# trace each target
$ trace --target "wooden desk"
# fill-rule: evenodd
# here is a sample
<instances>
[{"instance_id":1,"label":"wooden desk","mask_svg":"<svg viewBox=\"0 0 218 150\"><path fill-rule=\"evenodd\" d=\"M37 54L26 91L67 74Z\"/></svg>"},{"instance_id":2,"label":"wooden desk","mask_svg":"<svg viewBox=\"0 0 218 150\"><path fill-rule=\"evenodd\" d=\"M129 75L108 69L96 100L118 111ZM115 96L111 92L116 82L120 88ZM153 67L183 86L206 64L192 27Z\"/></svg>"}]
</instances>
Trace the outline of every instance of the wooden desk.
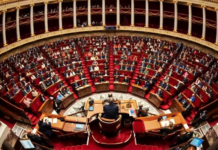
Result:
<instances>
[{"instance_id":1,"label":"wooden desk","mask_svg":"<svg viewBox=\"0 0 218 150\"><path fill-rule=\"evenodd\" d=\"M106 82L99 83L101 82L99 82L96 84L95 85L96 92L102 92L109 91L109 82L108 81Z\"/></svg>"},{"instance_id":2,"label":"wooden desk","mask_svg":"<svg viewBox=\"0 0 218 150\"><path fill-rule=\"evenodd\" d=\"M114 82L114 91L123 92L127 92L128 90L128 84L120 82Z\"/></svg>"},{"instance_id":3,"label":"wooden desk","mask_svg":"<svg viewBox=\"0 0 218 150\"><path fill-rule=\"evenodd\" d=\"M68 107L71 103L75 101L73 94L73 93L69 95L61 100L62 104L62 105L64 108Z\"/></svg>"},{"instance_id":4,"label":"wooden desk","mask_svg":"<svg viewBox=\"0 0 218 150\"><path fill-rule=\"evenodd\" d=\"M132 85L132 89L131 93L144 98L145 94L147 89L135 84Z\"/></svg>"},{"instance_id":5,"label":"wooden desk","mask_svg":"<svg viewBox=\"0 0 218 150\"><path fill-rule=\"evenodd\" d=\"M181 114L182 113L175 112L177 113L165 114L156 116L142 117L135 118L138 120L138 119L143 121L145 129L145 132L149 132L149 131L162 129L161 123L159 121L158 123L158 118L161 116L167 116L167 119L166 120L174 119L175 123L174 125L176 126L181 125L183 125L183 128L187 131L189 131L189 128L187 129L184 128L184 125L187 125L185 120Z\"/></svg>"},{"instance_id":6,"label":"wooden desk","mask_svg":"<svg viewBox=\"0 0 218 150\"><path fill-rule=\"evenodd\" d=\"M148 100L152 103L158 108L159 108L162 102L163 101L161 97L156 96L156 94L152 92L150 92L149 99Z\"/></svg>"},{"instance_id":7,"label":"wooden desk","mask_svg":"<svg viewBox=\"0 0 218 150\"><path fill-rule=\"evenodd\" d=\"M170 107L171 112L181 112L185 111L184 107L182 105L177 99L174 99L173 98L172 103Z\"/></svg>"},{"instance_id":8,"label":"wooden desk","mask_svg":"<svg viewBox=\"0 0 218 150\"><path fill-rule=\"evenodd\" d=\"M68 122L72 122L85 123L87 122L87 118L85 117L77 117L69 116L65 116L65 121Z\"/></svg>"},{"instance_id":9,"label":"wooden desk","mask_svg":"<svg viewBox=\"0 0 218 150\"><path fill-rule=\"evenodd\" d=\"M83 86L76 89L79 97L81 98L82 97L88 95L92 93L91 90L91 86L89 85L87 86Z\"/></svg>"},{"instance_id":10,"label":"wooden desk","mask_svg":"<svg viewBox=\"0 0 218 150\"><path fill-rule=\"evenodd\" d=\"M81 132L86 130L86 126L88 125L84 124L84 126L83 130L78 131L74 131L77 123L65 123L63 129L64 132L72 132L76 133L77 132Z\"/></svg>"},{"instance_id":11,"label":"wooden desk","mask_svg":"<svg viewBox=\"0 0 218 150\"><path fill-rule=\"evenodd\" d=\"M51 128L54 129L67 132L73 132L73 131L75 127L75 126L74 124L74 128L72 128L70 129L69 127L73 127L72 123L73 124L79 123L83 123L85 124L84 131L85 132L87 125L87 118L83 117L77 117L67 116L57 115L45 113L43 113L40 118L43 119L44 117L55 118L60 118L60 117L64 118L65 121L61 121L60 119L57 119L57 123L51 123ZM35 128L39 129L37 128L39 128L38 125L38 123Z\"/></svg>"},{"instance_id":12,"label":"wooden desk","mask_svg":"<svg viewBox=\"0 0 218 150\"><path fill-rule=\"evenodd\" d=\"M121 110L118 112L123 113L129 114L129 109L136 109L138 108L136 100L121 100L121 104L117 104L120 109ZM87 114L87 118L90 118L96 114L103 113L103 107L104 105L102 100L94 100L94 105L93 103L94 110L92 111L88 111ZM89 110L89 102L87 102L85 106L85 109L88 110ZM131 108L126 108L126 104L130 102L131 104Z\"/></svg>"}]
</instances>

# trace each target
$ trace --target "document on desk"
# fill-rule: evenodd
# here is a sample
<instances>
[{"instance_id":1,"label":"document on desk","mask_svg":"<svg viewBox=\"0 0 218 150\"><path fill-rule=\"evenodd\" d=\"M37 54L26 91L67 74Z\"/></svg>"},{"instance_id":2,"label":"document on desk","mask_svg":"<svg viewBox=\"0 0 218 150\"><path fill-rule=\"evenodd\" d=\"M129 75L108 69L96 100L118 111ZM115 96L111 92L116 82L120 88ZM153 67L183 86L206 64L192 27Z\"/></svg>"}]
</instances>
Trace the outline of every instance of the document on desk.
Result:
<instances>
[{"instance_id":1,"label":"document on desk","mask_svg":"<svg viewBox=\"0 0 218 150\"><path fill-rule=\"evenodd\" d=\"M183 125L185 129L189 129L189 126L186 124Z\"/></svg>"},{"instance_id":2,"label":"document on desk","mask_svg":"<svg viewBox=\"0 0 218 150\"><path fill-rule=\"evenodd\" d=\"M76 124L74 131L82 131L84 128L84 124Z\"/></svg>"},{"instance_id":3,"label":"document on desk","mask_svg":"<svg viewBox=\"0 0 218 150\"><path fill-rule=\"evenodd\" d=\"M57 123L57 118L53 118L53 122L51 123Z\"/></svg>"},{"instance_id":4,"label":"document on desk","mask_svg":"<svg viewBox=\"0 0 218 150\"><path fill-rule=\"evenodd\" d=\"M170 123L171 121L174 125L175 124L175 120L174 119L170 119Z\"/></svg>"},{"instance_id":5,"label":"document on desk","mask_svg":"<svg viewBox=\"0 0 218 150\"><path fill-rule=\"evenodd\" d=\"M160 123L162 128L163 127L169 126L169 121L161 121Z\"/></svg>"}]
</instances>

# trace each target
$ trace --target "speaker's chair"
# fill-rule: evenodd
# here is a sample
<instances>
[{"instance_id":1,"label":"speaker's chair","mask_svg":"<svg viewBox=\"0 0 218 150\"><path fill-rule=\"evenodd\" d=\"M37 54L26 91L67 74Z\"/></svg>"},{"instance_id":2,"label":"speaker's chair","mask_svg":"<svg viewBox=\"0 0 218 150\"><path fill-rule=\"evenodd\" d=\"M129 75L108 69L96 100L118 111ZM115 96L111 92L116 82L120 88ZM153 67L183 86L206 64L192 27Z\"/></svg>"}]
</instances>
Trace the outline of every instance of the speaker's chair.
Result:
<instances>
[{"instance_id":1,"label":"speaker's chair","mask_svg":"<svg viewBox=\"0 0 218 150\"><path fill-rule=\"evenodd\" d=\"M108 119L101 117L103 115L101 114L100 113L98 117L99 121L99 125L101 130L103 134L110 135L116 135L116 133L118 133L120 129L121 125L121 123L122 115L119 115L118 119L114 120L116 119Z\"/></svg>"}]
</instances>

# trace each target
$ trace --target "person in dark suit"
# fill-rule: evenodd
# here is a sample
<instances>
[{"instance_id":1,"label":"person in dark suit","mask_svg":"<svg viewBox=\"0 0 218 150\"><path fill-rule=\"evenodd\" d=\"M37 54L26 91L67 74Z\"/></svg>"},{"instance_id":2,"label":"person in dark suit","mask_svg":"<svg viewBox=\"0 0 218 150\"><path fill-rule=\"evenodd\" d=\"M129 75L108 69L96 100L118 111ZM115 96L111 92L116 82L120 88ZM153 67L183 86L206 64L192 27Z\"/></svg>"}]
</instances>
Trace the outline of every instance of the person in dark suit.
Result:
<instances>
[{"instance_id":1,"label":"person in dark suit","mask_svg":"<svg viewBox=\"0 0 218 150\"><path fill-rule=\"evenodd\" d=\"M46 135L48 138L52 137L53 132L52 134L52 132L51 123L47 121L49 120L45 120L45 121L44 123L42 119L38 122L39 130L39 131Z\"/></svg>"},{"instance_id":2,"label":"person in dark suit","mask_svg":"<svg viewBox=\"0 0 218 150\"><path fill-rule=\"evenodd\" d=\"M122 82L128 84L129 82L129 80L127 76L125 76Z\"/></svg>"},{"instance_id":3,"label":"person in dark suit","mask_svg":"<svg viewBox=\"0 0 218 150\"><path fill-rule=\"evenodd\" d=\"M201 123L205 121L207 116L206 117L207 113L207 110L203 110L205 111L201 112L199 118L195 121L194 125L195 123L195 128L197 128Z\"/></svg>"},{"instance_id":4,"label":"person in dark suit","mask_svg":"<svg viewBox=\"0 0 218 150\"><path fill-rule=\"evenodd\" d=\"M115 76L118 75L119 77L119 72L116 70L113 75Z\"/></svg>"},{"instance_id":5,"label":"person in dark suit","mask_svg":"<svg viewBox=\"0 0 218 150\"><path fill-rule=\"evenodd\" d=\"M114 101L114 99L109 99L109 105L104 105L103 110L104 112L103 117L109 119L117 119L118 117L119 109L117 105L113 103Z\"/></svg>"},{"instance_id":6,"label":"person in dark suit","mask_svg":"<svg viewBox=\"0 0 218 150\"><path fill-rule=\"evenodd\" d=\"M102 75L99 80L99 82L105 82L105 80Z\"/></svg>"},{"instance_id":7,"label":"person in dark suit","mask_svg":"<svg viewBox=\"0 0 218 150\"><path fill-rule=\"evenodd\" d=\"M117 74L114 79L114 82L119 82L119 76Z\"/></svg>"},{"instance_id":8,"label":"person in dark suit","mask_svg":"<svg viewBox=\"0 0 218 150\"><path fill-rule=\"evenodd\" d=\"M184 77L182 82L185 84L186 84L188 80L187 77Z\"/></svg>"},{"instance_id":9,"label":"person in dark suit","mask_svg":"<svg viewBox=\"0 0 218 150\"><path fill-rule=\"evenodd\" d=\"M26 93L28 93L24 87L22 89L22 95L24 96L28 94Z\"/></svg>"},{"instance_id":10,"label":"person in dark suit","mask_svg":"<svg viewBox=\"0 0 218 150\"><path fill-rule=\"evenodd\" d=\"M145 80L144 88L146 88L146 91L150 90L150 83L146 81Z\"/></svg>"},{"instance_id":11,"label":"person in dark suit","mask_svg":"<svg viewBox=\"0 0 218 150\"><path fill-rule=\"evenodd\" d=\"M139 78L138 77L135 81L136 86L137 85L140 85L141 82Z\"/></svg>"},{"instance_id":12,"label":"person in dark suit","mask_svg":"<svg viewBox=\"0 0 218 150\"><path fill-rule=\"evenodd\" d=\"M82 81L82 84L83 86L88 84L87 79L86 79Z\"/></svg>"},{"instance_id":13,"label":"person in dark suit","mask_svg":"<svg viewBox=\"0 0 218 150\"><path fill-rule=\"evenodd\" d=\"M183 135L178 136L177 140L175 144L171 144L170 147L174 147L175 146L186 142L192 138L193 137L194 129L192 128L191 127L189 132L186 132L182 134Z\"/></svg>"},{"instance_id":14,"label":"person in dark suit","mask_svg":"<svg viewBox=\"0 0 218 150\"><path fill-rule=\"evenodd\" d=\"M44 103L46 101L46 97L45 99L43 92L40 96L40 101Z\"/></svg>"},{"instance_id":15,"label":"person in dark suit","mask_svg":"<svg viewBox=\"0 0 218 150\"><path fill-rule=\"evenodd\" d=\"M75 81L73 85L74 90L75 89L79 87L80 86L78 82L79 81Z\"/></svg>"},{"instance_id":16,"label":"person in dark suit","mask_svg":"<svg viewBox=\"0 0 218 150\"><path fill-rule=\"evenodd\" d=\"M160 88L159 90L158 88L158 92L157 90L156 95L162 98L163 94Z\"/></svg>"},{"instance_id":17,"label":"person in dark suit","mask_svg":"<svg viewBox=\"0 0 218 150\"><path fill-rule=\"evenodd\" d=\"M169 92L170 90L170 85L167 83L165 88L164 89Z\"/></svg>"}]
</instances>

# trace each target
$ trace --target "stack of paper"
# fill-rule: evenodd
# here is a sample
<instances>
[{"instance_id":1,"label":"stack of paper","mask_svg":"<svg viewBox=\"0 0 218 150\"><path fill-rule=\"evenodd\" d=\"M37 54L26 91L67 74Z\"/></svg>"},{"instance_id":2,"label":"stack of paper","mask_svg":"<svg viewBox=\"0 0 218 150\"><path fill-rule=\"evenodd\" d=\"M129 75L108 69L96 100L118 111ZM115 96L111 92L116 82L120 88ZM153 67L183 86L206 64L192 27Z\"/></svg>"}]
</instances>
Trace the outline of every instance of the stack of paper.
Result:
<instances>
[{"instance_id":1,"label":"stack of paper","mask_svg":"<svg viewBox=\"0 0 218 150\"><path fill-rule=\"evenodd\" d=\"M185 129L189 129L189 126L186 124L183 125Z\"/></svg>"},{"instance_id":2,"label":"stack of paper","mask_svg":"<svg viewBox=\"0 0 218 150\"><path fill-rule=\"evenodd\" d=\"M160 124L161 122L161 127L164 127L169 126L169 121L161 121Z\"/></svg>"},{"instance_id":3,"label":"stack of paper","mask_svg":"<svg viewBox=\"0 0 218 150\"><path fill-rule=\"evenodd\" d=\"M57 123L57 118L53 118L53 122L51 123Z\"/></svg>"}]
</instances>

